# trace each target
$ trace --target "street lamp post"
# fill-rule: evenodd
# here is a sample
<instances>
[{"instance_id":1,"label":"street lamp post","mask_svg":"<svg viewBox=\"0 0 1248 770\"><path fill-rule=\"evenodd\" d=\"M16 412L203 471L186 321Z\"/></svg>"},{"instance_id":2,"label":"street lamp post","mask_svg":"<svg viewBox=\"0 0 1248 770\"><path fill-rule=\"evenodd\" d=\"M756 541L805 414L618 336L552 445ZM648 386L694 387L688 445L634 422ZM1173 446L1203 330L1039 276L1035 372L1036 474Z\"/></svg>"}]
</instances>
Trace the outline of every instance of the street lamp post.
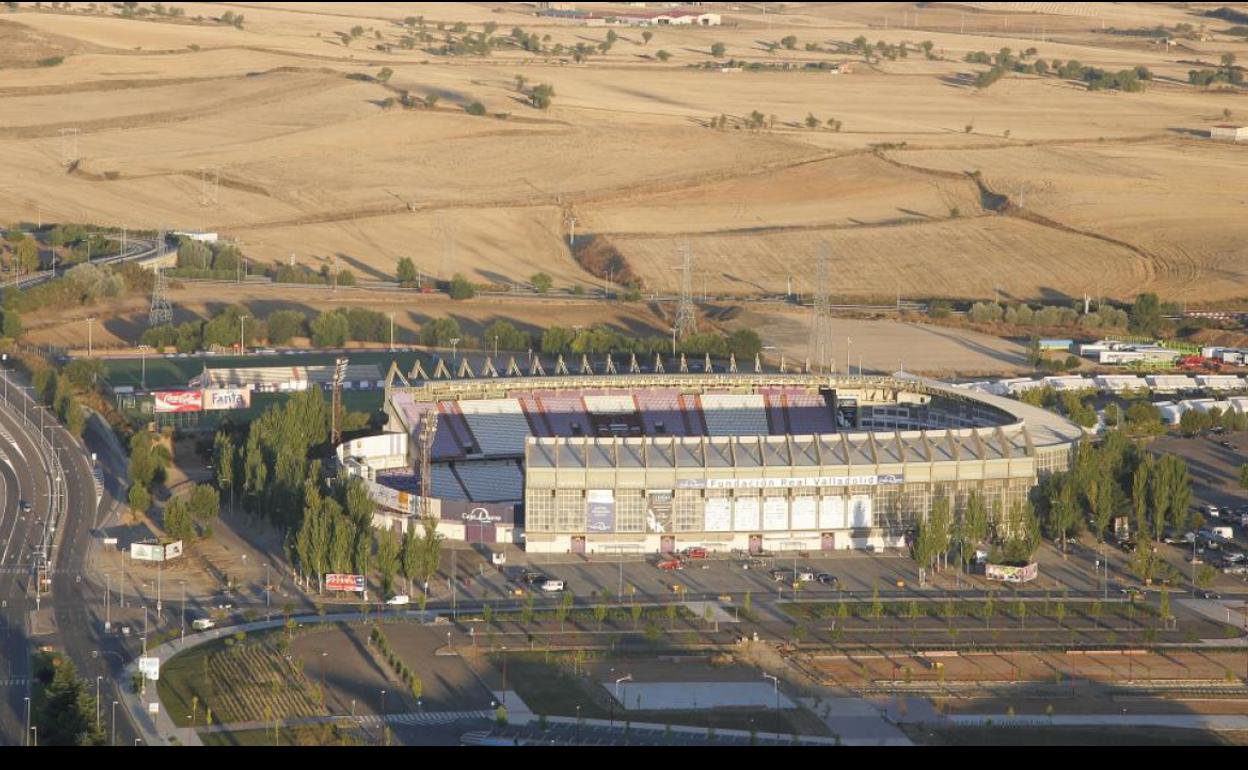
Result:
<instances>
[{"instance_id":1,"label":"street lamp post","mask_svg":"<svg viewBox=\"0 0 1248 770\"><path fill-rule=\"evenodd\" d=\"M87 317L88 327L88 358L92 357L93 349L93 322L95 321L95 317Z\"/></svg>"},{"instance_id":2,"label":"street lamp post","mask_svg":"<svg viewBox=\"0 0 1248 770\"><path fill-rule=\"evenodd\" d=\"M181 620L181 639L184 643L185 635L185 623L186 605L185 580L181 580L177 581L181 584L182 597Z\"/></svg>"},{"instance_id":3,"label":"street lamp post","mask_svg":"<svg viewBox=\"0 0 1248 770\"><path fill-rule=\"evenodd\" d=\"M145 367L146 357L146 352L150 349L150 346L144 345L138 345L141 355L141 389L146 391Z\"/></svg>"},{"instance_id":4,"label":"street lamp post","mask_svg":"<svg viewBox=\"0 0 1248 770\"><path fill-rule=\"evenodd\" d=\"M390 324L390 338L389 351L393 353L394 347L394 312L392 311L388 313Z\"/></svg>"},{"instance_id":5,"label":"street lamp post","mask_svg":"<svg viewBox=\"0 0 1248 770\"><path fill-rule=\"evenodd\" d=\"M97 675L96 680L96 731L98 732L100 729L101 710L100 703L100 687L102 680L102 676Z\"/></svg>"},{"instance_id":6,"label":"street lamp post","mask_svg":"<svg viewBox=\"0 0 1248 770\"><path fill-rule=\"evenodd\" d=\"M111 709L111 738L110 745L116 746L116 707L119 702L113 699Z\"/></svg>"},{"instance_id":7,"label":"street lamp post","mask_svg":"<svg viewBox=\"0 0 1248 770\"><path fill-rule=\"evenodd\" d=\"M852 344L852 339L848 337L846 339L847 343L846 360L846 367L845 371L846 375L851 374L850 359L850 351Z\"/></svg>"},{"instance_id":8,"label":"street lamp post","mask_svg":"<svg viewBox=\"0 0 1248 770\"><path fill-rule=\"evenodd\" d=\"M460 338L452 338L449 340L452 346L452 363L453 367L457 360L457 346L460 341Z\"/></svg>"},{"instance_id":9,"label":"street lamp post","mask_svg":"<svg viewBox=\"0 0 1248 770\"><path fill-rule=\"evenodd\" d=\"M780 717L779 706L778 683L778 679L776 676L765 673L763 675L763 679L769 679L773 681L773 690L775 694L776 702L776 736L779 737L780 731Z\"/></svg>"},{"instance_id":10,"label":"street lamp post","mask_svg":"<svg viewBox=\"0 0 1248 770\"><path fill-rule=\"evenodd\" d=\"M245 355L245 335L244 331L245 327L245 321L248 317L246 314L239 317L240 323L240 355Z\"/></svg>"},{"instance_id":11,"label":"street lamp post","mask_svg":"<svg viewBox=\"0 0 1248 770\"><path fill-rule=\"evenodd\" d=\"M25 697L24 699L26 707L26 730L24 734L24 745L29 745L31 710L31 697Z\"/></svg>"}]
</instances>

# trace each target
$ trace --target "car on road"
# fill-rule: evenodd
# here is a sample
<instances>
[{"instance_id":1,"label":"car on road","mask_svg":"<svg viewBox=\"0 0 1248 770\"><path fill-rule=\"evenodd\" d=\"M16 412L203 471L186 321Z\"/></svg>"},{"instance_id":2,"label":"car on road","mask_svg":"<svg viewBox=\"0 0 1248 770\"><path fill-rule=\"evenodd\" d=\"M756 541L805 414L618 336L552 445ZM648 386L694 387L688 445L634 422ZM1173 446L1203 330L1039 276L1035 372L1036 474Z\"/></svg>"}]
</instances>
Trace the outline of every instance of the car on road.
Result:
<instances>
[{"instance_id":1,"label":"car on road","mask_svg":"<svg viewBox=\"0 0 1248 770\"><path fill-rule=\"evenodd\" d=\"M386 605L397 606L405 606L411 603L410 597L407 595L400 594L392 597L386 601Z\"/></svg>"},{"instance_id":2,"label":"car on road","mask_svg":"<svg viewBox=\"0 0 1248 770\"><path fill-rule=\"evenodd\" d=\"M839 579L830 573L819 573L816 577L817 582L835 587L839 587Z\"/></svg>"},{"instance_id":3,"label":"car on road","mask_svg":"<svg viewBox=\"0 0 1248 770\"><path fill-rule=\"evenodd\" d=\"M1133 601L1142 596L1142 593L1139 589L1132 587L1122 588L1121 591L1122 596Z\"/></svg>"},{"instance_id":4,"label":"car on road","mask_svg":"<svg viewBox=\"0 0 1248 770\"><path fill-rule=\"evenodd\" d=\"M760 568L764 565L764 561L756 558L751 558L742 563L742 569L747 570Z\"/></svg>"},{"instance_id":5,"label":"car on road","mask_svg":"<svg viewBox=\"0 0 1248 770\"><path fill-rule=\"evenodd\" d=\"M192 625L193 629L199 631L210 629L215 626L215 622L208 618L201 618L193 620Z\"/></svg>"},{"instance_id":6,"label":"car on road","mask_svg":"<svg viewBox=\"0 0 1248 770\"><path fill-rule=\"evenodd\" d=\"M1222 447L1230 449L1235 449L1235 446L1229 441L1223 441L1219 442Z\"/></svg>"},{"instance_id":7,"label":"car on road","mask_svg":"<svg viewBox=\"0 0 1248 770\"><path fill-rule=\"evenodd\" d=\"M522 582L531 585L539 584L543 582L547 579L545 575L539 572L533 572L524 572L521 577Z\"/></svg>"},{"instance_id":8,"label":"car on road","mask_svg":"<svg viewBox=\"0 0 1248 770\"><path fill-rule=\"evenodd\" d=\"M547 579L539 585L540 590L545 593L555 593L565 591L565 585L564 581L555 579Z\"/></svg>"},{"instance_id":9,"label":"car on road","mask_svg":"<svg viewBox=\"0 0 1248 770\"><path fill-rule=\"evenodd\" d=\"M24 499L19 502L19 508L23 514L27 514L32 511L32 507L30 503Z\"/></svg>"},{"instance_id":10,"label":"car on road","mask_svg":"<svg viewBox=\"0 0 1248 770\"><path fill-rule=\"evenodd\" d=\"M1199 592L1200 598L1205 599L1216 600L1221 598L1220 594L1213 591L1206 591L1208 590Z\"/></svg>"},{"instance_id":11,"label":"car on road","mask_svg":"<svg viewBox=\"0 0 1248 770\"><path fill-rule=\"evenodd\" d=\"M671 571L684 569L684 563L679 559L666 559L668 560L663 560L657 563L657 567L662 570L667 570Z\"/></svg>"},{"instance_id":12,"label":"car on road","mask_svg":"<svg viewBox=\"0 0 1248 770\"><path fill-rule=\"evenodd\" d=\"M683 553L688 559L708 559L708 554L705 548L694 547L686 549Z\"/></svg>"},{"instance_id":13,"label":"car on road","mask_svg":"<svg viewBox=\"0 0 1248 770\"><path fill-rule=\"evenodd\" d=\"M799 567L795 573L797 580L801 582L812 582L816 580L816 573L811 569L804 567Z\"/></svg>"},{"instance_id":14,"label":"car on road","mask_svg":"<svg viewBox=\"0 0 1248 770\"><path fill-rule=\"evenodd\" d=\"M771 569L768 574L775 582L794 582L794 575L793 571L785 569Z\"/></svg>"}]
</instances>

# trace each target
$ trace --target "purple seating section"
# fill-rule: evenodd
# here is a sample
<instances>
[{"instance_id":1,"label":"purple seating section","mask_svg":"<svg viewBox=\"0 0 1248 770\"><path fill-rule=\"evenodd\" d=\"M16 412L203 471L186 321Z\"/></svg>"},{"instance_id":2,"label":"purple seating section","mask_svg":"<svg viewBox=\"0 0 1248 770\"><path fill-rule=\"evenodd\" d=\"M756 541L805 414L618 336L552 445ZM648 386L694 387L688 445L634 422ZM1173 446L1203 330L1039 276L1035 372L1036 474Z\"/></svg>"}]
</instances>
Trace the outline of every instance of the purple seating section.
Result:
<instances>
[{"instance_id":1,"label":"purple seating section","mask_svg":"<svg viewBox=\"0 0 1248 770\"><path fill-rule=\"evenodd\" d=\"M545 390L509 393L520 404L532 434L539 437L586 435L592 432L590 416L583 397L589 395L633 395L645 435L709 435L700 396L683 394L673 389L653 388L636 390L600 389L580 391L559 391ZM757 391L764 398L767 427L772 435L837 433L834 417L822 395L792 388L770 388ZM437 461L465 458L465 447L479 445L457 403L449 401L437 403L439 423L432 450ZM399 393L394 398L394 405L415 432L424 412L434 408L432 404L413 401L407 394ZM573 425L579 425L579 432L574 432Z\"/></svg>"}]
</instances>

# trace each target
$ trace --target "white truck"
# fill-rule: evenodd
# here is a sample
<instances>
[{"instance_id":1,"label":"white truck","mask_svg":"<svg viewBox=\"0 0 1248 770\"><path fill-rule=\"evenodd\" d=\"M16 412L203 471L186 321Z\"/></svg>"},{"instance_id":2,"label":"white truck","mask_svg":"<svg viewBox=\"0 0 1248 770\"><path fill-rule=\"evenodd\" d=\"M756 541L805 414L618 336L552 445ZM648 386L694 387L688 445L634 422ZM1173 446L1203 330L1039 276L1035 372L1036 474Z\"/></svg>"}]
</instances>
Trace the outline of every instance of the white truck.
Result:
<instances>
[{"instance_id":1,"label":"white truck","mask_svg":"<svg viewBox=\"0 0 1248 770\"><path fill-rule=\"evenodd\" d=\"M194 630L201 631L213 628L215 626L215 622L211 619L207 618L193 619L192 626Z\"/></svg>"},{"instance_id":2,"label":"white truck","mask_svg":"<svg viewBox=\"0 0 1248 770\"><path fill-rule=\"evenodd\" d=\"M1216 526L1211 528L1212 533L1217 537L1228 541L1233 539L1233 529L1229 526Z\"/></svg>"}]
</instances>

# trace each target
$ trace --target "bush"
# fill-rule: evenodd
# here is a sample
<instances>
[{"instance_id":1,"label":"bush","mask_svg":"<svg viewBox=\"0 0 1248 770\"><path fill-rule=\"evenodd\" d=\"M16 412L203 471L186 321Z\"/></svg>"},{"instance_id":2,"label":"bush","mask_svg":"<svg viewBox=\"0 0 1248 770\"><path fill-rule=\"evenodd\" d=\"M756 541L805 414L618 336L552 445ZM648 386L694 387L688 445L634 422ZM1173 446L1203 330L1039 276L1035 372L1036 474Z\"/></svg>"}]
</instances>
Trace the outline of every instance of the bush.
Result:
<instances>
[{"instance_id":1,"label":"bush","mask_svg":"<svg viewBox=\"0 0 1248 770\"><path fill-rule=\"evenodd\" d=\"M486 113L486 108L479 102L475 101L465 107L465 111L469 114L475 116L484 116Z\"/></svg>"},{"instance_id":2,"label":"bush","mask_svg":"<svg viewBox=\"0 0 1248 770\"><path fill-rule=\"evenodd\" d=\"M473 298L476 293L476 287L461 274L456 273L451 282L449 292L450 297L455 300L464 300Z\"/></svg>"}]
</instances>

